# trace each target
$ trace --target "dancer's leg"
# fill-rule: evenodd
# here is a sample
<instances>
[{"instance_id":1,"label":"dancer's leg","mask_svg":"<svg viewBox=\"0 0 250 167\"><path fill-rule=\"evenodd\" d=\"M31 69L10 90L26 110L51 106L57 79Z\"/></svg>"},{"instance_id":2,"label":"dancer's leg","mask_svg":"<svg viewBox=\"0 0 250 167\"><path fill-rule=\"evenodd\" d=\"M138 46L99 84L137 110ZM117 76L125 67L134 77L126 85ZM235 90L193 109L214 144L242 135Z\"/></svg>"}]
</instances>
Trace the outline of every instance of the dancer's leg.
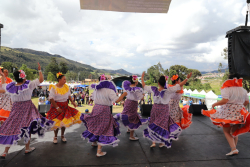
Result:
<instances>
[{"instance_id":1,"label":"dancer's leg","mask_svg":"<svg viewBox=\"0 0 250 167\"><path fill-rule=\"evenodd\" d=\"M231 148L231 152L232 151L236 150L236 147L234 139L230 133L232 129L231 128L233 127L223 127L223 131L226 138Z\"/></svg>"},{"instance_id":2,"label":"dancer's leg","mask_svg":"<svg viewBox=\"0 0 250 167\"><path fill-rule=\"evenodd\" d=\"M63 127L61 129L61 138L64 142L64 139L66 142L66 138L64 137L65 129L67 128Z\"/></svg>"},{"instance_id":3,"label":"dancer's leg","mask_svg":"<svg viewBox=\"0 0 250 167\"><path fill-rule=\"evenodd\" d=\"M239 127L239 125L234 125L232 128L231 134L233 134ZM238 140L238 136L234 138L235 146L237 146Z\"/></svg>"}]
</instances>

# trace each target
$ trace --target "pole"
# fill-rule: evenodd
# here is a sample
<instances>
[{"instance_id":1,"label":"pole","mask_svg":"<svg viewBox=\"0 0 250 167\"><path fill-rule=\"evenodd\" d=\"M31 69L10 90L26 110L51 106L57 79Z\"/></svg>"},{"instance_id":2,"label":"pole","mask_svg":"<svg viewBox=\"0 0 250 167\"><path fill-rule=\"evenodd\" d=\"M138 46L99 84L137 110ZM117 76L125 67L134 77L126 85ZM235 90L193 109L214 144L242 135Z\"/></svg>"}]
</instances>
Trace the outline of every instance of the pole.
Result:
<instances>
[{"instance_id":1,"label":"pole","mask_svg":"<svg viewBox=\"0 0 250 167\"><path fill-rule=\"evenodd\" d=\"M0 58L1 56L1 28L4 28L3 24L0 23Z\"/></svg>"}]
</instances>

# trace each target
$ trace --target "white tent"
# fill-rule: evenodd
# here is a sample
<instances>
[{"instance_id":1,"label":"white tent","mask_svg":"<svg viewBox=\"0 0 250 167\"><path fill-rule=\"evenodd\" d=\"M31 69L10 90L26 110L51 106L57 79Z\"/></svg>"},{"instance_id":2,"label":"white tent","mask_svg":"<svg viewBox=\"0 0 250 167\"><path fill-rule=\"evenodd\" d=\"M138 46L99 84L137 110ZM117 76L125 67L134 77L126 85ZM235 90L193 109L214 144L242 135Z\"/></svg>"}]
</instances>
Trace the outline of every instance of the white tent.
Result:
<instances>
[{"instance_id":1,"label":"white tent","mask_svg":"<svg viewBox=\"0 0 250 167\"><path fill-rule=\"evenodd\" d=\"M208 109L211 109L212 108L212 104L216 102L217 102L217 100L218 96L211 91L210 91L206 94L205 101L206 99L205 103Z\"/></svg>"},{"instance_id":2,"label":"white tent","mask_svg":"<svg viewBox=\"0 0 250 167\"><path fill-rule=\"evenodd\" d=\"M42 82L42 84L41 82L39 86L48 86L54 83L44 82Z\"/></svg>"},{"instance_id":3,"label":"white tent","mask_svg":"<svg viewBox=\"0 0 250 167\"><path fill-rule=\"evenodd\" d=\"M186 93L192 93L192 90L190 89L186 91L188 92Z\"/></svg>"},{"instance_id":4,"label":"white tent","mask_svg":"<svg viewBox=\"0 0 250 167\"><path fill-rule=\"evenodd\" d=\"M183 89L184 92L188 92L187 91L186 87L185 89Z\"/></svg>"},{"instance_id":5,"label":"white tent","mask_svg":"<svg viewBox=\"0 0 250 167\"><path fill-rule=\"evenodd\" d=\"M191 93L194 94L199 94L199 93L196 89Z\"/></svg>"},{"instance_id":6,"label":"white tent","mask_svg":"<svg viewBox=\"0 0 250 167\"><path fill-rule=\"evenodd\" d=\"M199 93L199 94L204 95L208 94L203 90L200 92Z\"/></svg>"}]
</instances>

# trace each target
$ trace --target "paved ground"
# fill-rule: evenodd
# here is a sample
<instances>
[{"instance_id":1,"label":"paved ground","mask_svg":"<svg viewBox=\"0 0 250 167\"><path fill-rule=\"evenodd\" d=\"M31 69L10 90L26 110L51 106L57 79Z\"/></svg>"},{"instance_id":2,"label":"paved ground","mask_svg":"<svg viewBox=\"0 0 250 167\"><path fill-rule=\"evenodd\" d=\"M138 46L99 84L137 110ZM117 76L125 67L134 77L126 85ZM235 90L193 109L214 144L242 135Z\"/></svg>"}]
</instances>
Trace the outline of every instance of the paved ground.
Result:
<instances>
[{"instance_id":1,"label":"paved ground","mask_svg":"<svg viewBox=\"0 0 250 167\"><path fill-rule=\"evenodd\" d=\"M221 128L212 125L212 124L208 118L201 116L193 116L193 123L189 129L183 131L178 141L173 142L172 148L150 148L151 142L144 138L142 135L143 128L136 132L136 135L141 139L138 141L128 141L129 134L125 134L126 130L123 126L121 129L123 135L119 136L120 141L119 147L106 147L103 149L109 153L106 156L98 158L95 156L96 152L96 148L91 147L90 144L80 138L80 135L85 129L83 125L75 125L66 131L66 137L68 141L66 144L60 142L56 145L52 144L53 132L50 132L46 134L45 138L39 139L33 136L32 141L32 146L36 147L36 150L32 153L28 155L24 155L24 146L22 140L18 146L11 147L10 152L6 160L0 160L0 166L15 167L31 167L42 166L46 167L50 166L71 167L91 167L104 166L113 167L117 166L122 167L169 167L204 167L208 166L219 167L223 166L230 167L250 166L250 134L240 136L238 147L240 152L238 156L228 157L224 155L230 151L230 150ZM0 149L1 153L4 149L1 145Z\"/></svg>"}]
</instances>

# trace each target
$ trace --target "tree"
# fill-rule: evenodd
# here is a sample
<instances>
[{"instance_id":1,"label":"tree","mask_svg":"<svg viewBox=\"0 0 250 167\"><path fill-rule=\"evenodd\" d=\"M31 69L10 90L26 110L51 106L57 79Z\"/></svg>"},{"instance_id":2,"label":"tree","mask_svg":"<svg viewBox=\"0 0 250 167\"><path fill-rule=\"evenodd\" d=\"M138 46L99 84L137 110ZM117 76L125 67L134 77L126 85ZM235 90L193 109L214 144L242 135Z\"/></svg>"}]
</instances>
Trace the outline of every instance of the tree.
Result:
<instances>
[{"instance_id":1,"label":"tree","mask_svg":"<svg viewBox=\"0 0 250 167\"><path fill-rule=\"evenodd\" d=\"M160 77L160 76L164 75L165 72L163 68L162 67L161 63L160 62L156 65L152 66L147 70L147 74L148 74L152 83L156 83Z\"/></svg>"},{"instance_id":2,"label":"tree","mask_svg":"<svg viewBox=\"0 0 250 167\"><path fill-rule=\"evenodd\" d=\"M78 78L76 77L78 77L77 73L76 73L72 71L68 71L65 75L68 81L72 81L72 80L76 81Z\"/></svg>"},{"instance_id":3,"label":"tree","mask_svg":"<svg viewBox=\"0 0 250 167\"><path fill-rule=\"evenodd\" d=\"M14 70L18 70L18 69L17 65L11 62L4 62L1 64L2 68L3 66L5 70L6 69L11 73L15 72L14 71Z\"/></svg>"},{"instance_id":4,"label":"tree","mask_svg":"<svg viewBox=\"0 0 250 167\"><path fill-rule=\"evenodd\" d=\"M48 72L47 80L50 81L56 81L56 79L54 75L50 72Z\"/></svg>"},{"instance_id":5,"label":"tree","mask_svg":"<svg viewBox=\"0 0 250 167\"><path fill-rule=\"evenodd\" d=\"M68 70L67 63L63 62L60 62L60 72L63 72L61 73L66 74Z\"/></svg>"},{"instance_id":6,"label":"tree","mask_svg":"<svg viewBox=\"0 0 250 167\"><path fill-rule=\"evenodd\" d=\"M52 59L51 57L51 62L46 67L44 75L47 76L50 71L56 78L56 75L59 71L59 67L55 57L53 57Z\"/></svg>"},{"instance_id":7,"label":"tree","mask_svg":"<svg viewBox=\"0 0 250 167\"><path fill-rule=\"evenodd\" d=\"M223 56L223 58L227 60L228 58L228 48L226 46L223 50L223 53L222 51L221 56Z\"/></svg>"}]
</instances>

